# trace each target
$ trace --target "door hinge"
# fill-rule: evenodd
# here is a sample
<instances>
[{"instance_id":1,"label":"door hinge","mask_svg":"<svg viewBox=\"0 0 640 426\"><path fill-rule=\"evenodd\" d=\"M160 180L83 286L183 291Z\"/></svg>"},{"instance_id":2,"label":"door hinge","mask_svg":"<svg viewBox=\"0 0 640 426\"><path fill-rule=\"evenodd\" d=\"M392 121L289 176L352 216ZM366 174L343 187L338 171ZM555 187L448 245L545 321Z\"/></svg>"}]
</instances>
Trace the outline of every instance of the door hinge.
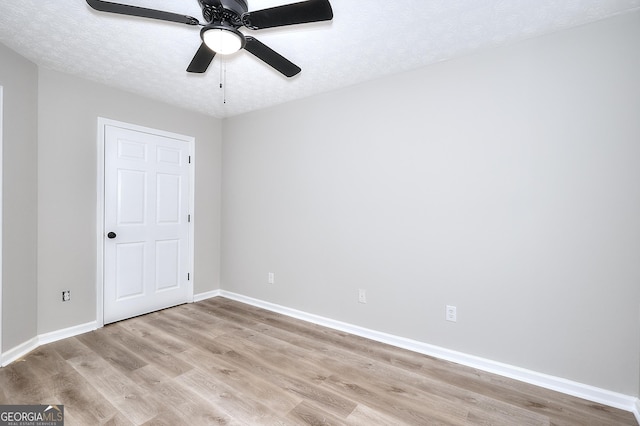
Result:
<instances>
[{"instance_id":1,"label":"door hinge","mask_svg":"<svg viewBox=\"0 0 640 426\"><path fill-rule=\"evenodd\" d=\"M189 154L188 159L188 163L191 164L191 157Z\"/></svg>"},{"instance_id":2,"label":"door hinge","mask_svg":"<svg viewBox=\"0 0 640 426\"><path fill-rule=\"evenodd\" d=\"M188 214L188 221L190 224L191 220L191 216L192 215Z\"/></svg>"},{"instance_id":3,"label":"door hinge","mask_svg":"<svg viewBox=\"0 0 640 426\"><path fill-rule=\"evenodd\" d=\"M190 273L187 274L188 276L187 280L189 281L190 279Z\"/></svg>"}]
</instances>

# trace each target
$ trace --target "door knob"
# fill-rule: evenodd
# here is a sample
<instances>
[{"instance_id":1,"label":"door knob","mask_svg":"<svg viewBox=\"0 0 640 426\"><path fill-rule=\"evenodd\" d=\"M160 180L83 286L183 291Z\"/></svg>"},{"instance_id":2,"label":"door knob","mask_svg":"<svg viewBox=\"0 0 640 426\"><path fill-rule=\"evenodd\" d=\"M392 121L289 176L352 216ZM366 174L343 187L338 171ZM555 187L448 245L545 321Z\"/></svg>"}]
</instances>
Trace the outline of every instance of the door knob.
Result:
<instances>
[{"instance_id":1,"label":"door knob","mask_svg":"<svg viewBox=\"0 0 640 426\"><path fill-rule=\"evenodd\" d=\"M109 239L113 239L117 236L116 233L112 232L109 232L107 235L107 236Z\"/></svg>"}]
</instances>

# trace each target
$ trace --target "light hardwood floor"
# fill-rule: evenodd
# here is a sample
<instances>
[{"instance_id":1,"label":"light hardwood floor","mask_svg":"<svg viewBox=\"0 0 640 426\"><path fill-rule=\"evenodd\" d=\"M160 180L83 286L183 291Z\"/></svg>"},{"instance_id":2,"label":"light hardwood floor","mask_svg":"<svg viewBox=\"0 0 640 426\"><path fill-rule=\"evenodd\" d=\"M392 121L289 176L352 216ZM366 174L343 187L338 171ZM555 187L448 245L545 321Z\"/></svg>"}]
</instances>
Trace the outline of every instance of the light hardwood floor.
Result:
<instances>
[{"instance_id":1,"label":"light hardwood floor","mask_svg":"<svg viewBox=\"0 0 640 426\"><path fill-rule=\"evenodd\" d=\"M633 414L533 386L297 320L223 298L215 298L202 302L180 306L106 326L96 331L40 347L25 357L0 370L0 404L64 404L66 425L202 425L213 424L236 425L558 425L637 425Z\"/></svg>"}]
</instances>

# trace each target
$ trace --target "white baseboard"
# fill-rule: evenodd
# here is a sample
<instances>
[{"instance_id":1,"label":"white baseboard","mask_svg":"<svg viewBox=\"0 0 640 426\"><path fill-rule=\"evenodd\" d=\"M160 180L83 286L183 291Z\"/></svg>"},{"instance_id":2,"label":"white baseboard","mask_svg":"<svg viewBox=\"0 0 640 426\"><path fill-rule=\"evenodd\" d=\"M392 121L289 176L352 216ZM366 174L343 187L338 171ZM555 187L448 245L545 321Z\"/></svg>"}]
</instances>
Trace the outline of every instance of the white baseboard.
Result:
<instances>
[{"instance_id":1,"label":"white baseboard","mask_svg":"<svg viewBox=\"0 0 640 426\"><path fill-rule=\"evenodd\" d=\"M2 368L17 360L38 347L39 345L37 336L5 352L1 356L1 361Z\"/></svg>"},{"instance_id":2,"label":"white baseboard","mask_svg":"<svg viewBox=\"0 0 640 426\"><path fill-rule=\"evenodd\" d=\"M97 323L94 321L88 323L39 335L17 346L2 354L1 359L1 363L2 367L6 366L15 361L23 357L40 346L60 340L88 332L97 329Z\"/></svg>"},{"instance_id":3,"label":"white baseboard","mask_svg":"<svg viewBox=\"0 0 640 426\"><path fill-rule=\"evenodd\" d=\"M95 330L99 327L97 321L93 321L88 323L70 327L65 329L50 332L39 335L5 352L0 354L0 365L3 367L19 359L40 346L67 338ZM210 298L220 296L220 290L216 290L194 295L194 302L202 301Z\"/></svg>"},{"instance_id":4,"label":"white baseboard","mask_svg":"<svg viewBox=\"0 0 640 426\"><path fill-rule=\"evenodd\" d=\"M221 290L215 290L211 291L197 294L193 296L193 302L197 302L216 297L220 296L221 292Z\"/></svg>"},{"instance_id":5,"label":"white baseboard","mask_svg":"<svg viewBox=\"0 0 640 426\"><path fill-rule=\"evenodd\" d=\"M38 336L38 341L39 345L43 345L78 335L88 332L96 330L98 328L96 320L91 322L71 327L64 329L42 334Z\"/></svg>"},{"instance_id":6,"label":"white baseboard","mask_svg":"<svg viewBox=\"0 0 640 426\"><path fill-rule=\"evenodd\" d=\"M405 338L338 321L230 292L222 290L216 290L194 295L194 302L220 296L295 318L383 343L431 356L542 387L634 413L637 420L640 425L640 399L622 394L561 378L490 360ZM17 360L42 345L98 329L97 322L93 322L39 335L1 354L0 363L3 367Z\"/></svg>"},{"instance_id":7,"label":"white baseboard","mask_svg":"<svg viewBox=\"0 0 640 426\"><path fill-rule=\"evenodd\" d=\"M274 312L366 338L408 350L442 359L520 381L616 408L635 413L637 419L640 415L640 403L637 398L569 380L490 360L405 338L376 331L323 317L222 290L220 296L265 309Z\"/></svg>"}]
</instances>

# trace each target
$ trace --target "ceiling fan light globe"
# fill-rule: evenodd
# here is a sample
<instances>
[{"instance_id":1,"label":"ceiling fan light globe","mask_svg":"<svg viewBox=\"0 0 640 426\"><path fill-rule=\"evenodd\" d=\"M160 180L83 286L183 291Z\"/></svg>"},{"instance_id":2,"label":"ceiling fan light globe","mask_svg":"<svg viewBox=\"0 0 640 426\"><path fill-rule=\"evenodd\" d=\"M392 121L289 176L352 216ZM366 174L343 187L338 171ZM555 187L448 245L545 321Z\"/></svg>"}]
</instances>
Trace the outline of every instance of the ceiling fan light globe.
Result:
<instances>
[{"instance_id":1,"label":"ceiling fan light globe","mask_svg":"<svg viewBox=\"0 0 640 426\"><path fill-rule=\"evenodd\" d=\"M221 27L213 27L211 28L204 28L202 32L202 39L207 46L217 54L226 55L232 54L238 51L244 47L244 36L236 29Z\"/></svg>"}]
</instances>

